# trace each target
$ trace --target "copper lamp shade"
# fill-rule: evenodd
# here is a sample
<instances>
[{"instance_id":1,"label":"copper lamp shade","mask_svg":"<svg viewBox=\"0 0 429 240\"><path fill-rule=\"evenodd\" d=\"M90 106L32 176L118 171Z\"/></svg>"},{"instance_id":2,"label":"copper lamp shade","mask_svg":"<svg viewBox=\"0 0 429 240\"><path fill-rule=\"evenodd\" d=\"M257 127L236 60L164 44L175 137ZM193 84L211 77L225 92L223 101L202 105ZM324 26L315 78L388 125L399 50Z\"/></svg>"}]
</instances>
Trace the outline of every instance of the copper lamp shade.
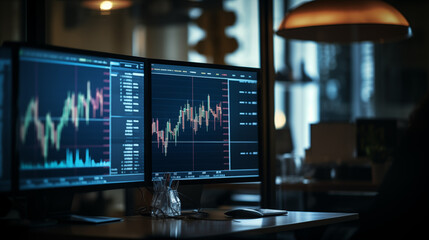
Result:
<instances>
[{"instance_id":1,"label":"copper lamp shade","mask_svg":"<svg viewBox=\"0 0 429 240\"><path fill-rule=\"evenodd\" d=\"M390 5L384 2L376 0L317 0L303 4L286 14L277 32L278 35L290 39L307 40L323 42L353 42L366 41L381 42L404 39L411 36L411 29L409 23L400 12Z\"/></svg>"}]
</instances>

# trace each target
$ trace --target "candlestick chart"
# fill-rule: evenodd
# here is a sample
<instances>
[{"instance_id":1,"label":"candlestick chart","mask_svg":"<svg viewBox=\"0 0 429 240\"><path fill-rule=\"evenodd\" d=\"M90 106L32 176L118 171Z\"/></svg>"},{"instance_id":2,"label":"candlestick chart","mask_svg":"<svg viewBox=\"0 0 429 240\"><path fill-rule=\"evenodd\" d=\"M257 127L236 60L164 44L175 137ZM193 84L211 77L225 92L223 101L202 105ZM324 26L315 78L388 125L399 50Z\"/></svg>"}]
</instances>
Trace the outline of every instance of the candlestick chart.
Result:
<instances>
[{"instance_id":1,"label":"candlestick chart","mask_svg":"<svg viewBox=\"0 0 429 240\"><path fill-rule=\"evenodd\" d=\"M187 103L180 107L176 122L174 123L170 118L165 124L165 129L163 130L160 129L160 124L158 119L152 121L152 134L156 135L156 139L159 149L162 145L162 151L166 157L167 156L168 146L170 141L174 140L174 143L177 147L178 138L181 131L184 132L186 128L189 128L193 135L196 135L199 130L205 125L205 131L209 133L209 127L212 118L212 131L216 131L216 125L218 125L218 129L222 127L222 103L217 104L214 109L211 108L210 103L210 95L207 95L207 104L206 106L203 101L198 107L194 107L190 104L188 99Z\"/></svg>"},{"instance_id":2,"label":"candlestick chart","mask_svg":"<svg viewBox=\"0 0 429 240\"><path fill-rule=\"evenodd\" d=\"M205 169L209 166L213 169L223 169L228 168L228 144L225 144L228 139L228 90L227 82L220 79L181 76L155 75L152 75L152 147L152 155L156 166L166 166L184 171L192 171L198 169Z\"/></svg>"},{"instance_id":3,"label":"candlestick chart","mask_svg":"<svg viewBox=\"0 0 429 240\"><path fill-rule=\"evenodd\" d=\"M110 102L109 87L109 69L67 65L61 66L55 63L25 62L21 64L21 78L27 84L20 84L20 91L21 97L19 102L20 110L19 138L20 146L21 170L40 169L55 169L94 168L92 173L96 172L105 174L109 172L109 106Z\"/></svg>"},{"instance_id":4,"label":"candlestick chart","mask_svg":"<svg viewBox=\"0 0 429 240\"><path fill-rule=\"evenodd\" d=\"M69 125L70 121L77 132L78 130L80 119L84 117L86 123L88 126L90 119L90 108L92 108L92 118L96 118L96 112L99 112L99 116L103 118L103 89L96 89L96 93L94 99L91 94L90 83L88 80L87 85L87 93L86 95L79 93L77 94L68 92L63 106L61 115L57 125L50 115L49 111L44 118L44 123L39 116L39 102L38 98L31 99L28 105L24 118L24 122L21 126L20 131L20 138L22 142L25 142L30 124L33 124L36 132L37 139L40 144L41 153L45 160L47 159L49 143L54 146L57 151L60 149L60 146L63 129Z\"/></svg>"}]
</instances>

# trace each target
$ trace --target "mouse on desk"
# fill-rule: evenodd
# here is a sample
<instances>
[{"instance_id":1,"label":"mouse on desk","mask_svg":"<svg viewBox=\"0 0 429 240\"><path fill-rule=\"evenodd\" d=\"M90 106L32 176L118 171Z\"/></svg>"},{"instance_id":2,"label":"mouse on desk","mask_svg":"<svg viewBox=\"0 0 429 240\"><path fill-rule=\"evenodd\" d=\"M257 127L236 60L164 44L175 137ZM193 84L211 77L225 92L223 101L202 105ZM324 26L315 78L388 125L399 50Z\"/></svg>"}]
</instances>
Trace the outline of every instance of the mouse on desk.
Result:
<instances>
[{"instance_id":1,"label":"mouse on desk","mask_svg":"<svg viewBox=\"0 0 429 240\"><path fill-rule=\"evenodd\" d=\"M259 218L264 216L262 212L255 210L257 209L245 208L242 208L238 209L233 209L225 212L224 214L230 217L235 218Z\"/></svg>"}]
</instances>

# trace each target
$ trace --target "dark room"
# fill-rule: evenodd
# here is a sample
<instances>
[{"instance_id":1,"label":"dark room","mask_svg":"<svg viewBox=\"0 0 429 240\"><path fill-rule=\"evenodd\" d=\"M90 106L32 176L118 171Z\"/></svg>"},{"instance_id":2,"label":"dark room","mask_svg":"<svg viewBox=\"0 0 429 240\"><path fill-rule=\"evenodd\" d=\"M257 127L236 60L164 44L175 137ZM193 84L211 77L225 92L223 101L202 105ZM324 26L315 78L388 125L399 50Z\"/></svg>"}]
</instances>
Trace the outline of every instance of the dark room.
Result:
<instances>
[{"instance_id":1,"label":"dark room","mask_svg":"<svg viewBox=\"0 0 429 240\"><path fill-rule=\"evenodd\" d=\"M32 0L1 0L0 5L0 229L4 239L270 239L305 240L415 239L425 235L429 208L429 90L429 2L412 0Z\"/></svg>"}]
</instances>

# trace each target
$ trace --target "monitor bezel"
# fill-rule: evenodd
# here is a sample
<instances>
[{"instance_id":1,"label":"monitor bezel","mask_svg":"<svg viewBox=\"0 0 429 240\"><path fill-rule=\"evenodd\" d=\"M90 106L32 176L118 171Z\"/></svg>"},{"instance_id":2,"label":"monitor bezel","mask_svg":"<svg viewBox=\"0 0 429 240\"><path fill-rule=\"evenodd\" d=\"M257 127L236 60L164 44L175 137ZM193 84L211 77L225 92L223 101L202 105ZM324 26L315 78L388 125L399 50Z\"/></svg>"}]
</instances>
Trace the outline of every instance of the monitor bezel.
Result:
<instances>
[{"instance_id":1,"label":"monitor bezel","mask_svg":"<svg viewBox=\"0 0 429 240\"><path fill-rule=\"evenodd\" d=\"M9 99L3 99L3 115L2 138L4 137L7 139L2 139L3 156L1 156L3 159L8 158L10 161L8 165L9 177L8 189L0 190L0 196L4 195L8 195L14 191L14 187L13 160L14 135L13 128L7 128L7 126L14 126L15 122L13 116L14 108L12 103L13 101L13 89L14 81L13 77L15 68L13 63L13 48L5 46L0 46L0 51L9 56L10 62L10 72L11 76L9 77L10 82L6 82L4 78L3 86L7 86L1 91L8 91L7 93L3 92L3 96L7 96Z\"/></svg>"},{"instance_id":2,"label":"monitor bezel","mask_svg":"<svg viewBox=\"0 0 429 240\"><path fill-rule=\"evenodd\" d=\"M262 182L263 166L264 168L263 161L265 154L263 150L261 138L262 139L263 134L262 119L262 85L261 72L260 68L225 65L218 64L200 63L161 59L148 59L147 67L148 71L147 76L150 89L151 87L152 77L151 68L152 64L181 65L188 67L208 68L241 71L247 71L256 73L257 77L257 103L258 119L257 117L258 125L258 168L259 176L255 177L239 177L217 178L191 179L180 179L178 180L181 185L204 184L236 183L249 182ZM152 174L152 134L149 133L148 141L149 143L151 155L145 166L148 167L150 174L147 174L150 179L149 183L153 183ZM152 120L152 102L151 100L150 116L148 120ZM152 124L148 125L148 129ZM152 132L148 130L147 132ZM152 88L151 93L152 95Z\"/></svg>"},{"instance_id":3,"label":"monitor bezel","mask_svg":"<svg viewBox=\"0 0 429 240\"><path fill-rule=\"evenodd\" d=\"M16 137L19 132L17 124L13 127L15 134L11 134L15 137L14 142L14 148L12 156L16 160L13 161L12 188L13 192L21 194L50 193L73 192L87 192L108 190L124 188L136 188L148 186L150 178L146 169L146 163L149 158L150 154L147 150L148 148L148 140L147 142L148 132L146 126L149 116L148 111L144 110L144 140L143 144L144 148L144 180L139 181L96 184L72 186L60 186L36 188L28 188L22 189L20 185L20 169L18 145L18 138ZM140 62L144 63L144 90L143 94L144 98L144 108L145 108L151 105L150 98L146 94L150 94L147 75L147 58L97 51L80 49L49 45L44 45L16 42L6 42L4 45L12 48L13 52L13 64L14 68L13 81L14 82L12 99L15 103L19 98L19 51L23 48L30 48L51 51L55 51L99 57L123 59L126 60ZM13 122L17 122L19 119L18 106L13 111Z\"/></svg>"}]
</instances>

